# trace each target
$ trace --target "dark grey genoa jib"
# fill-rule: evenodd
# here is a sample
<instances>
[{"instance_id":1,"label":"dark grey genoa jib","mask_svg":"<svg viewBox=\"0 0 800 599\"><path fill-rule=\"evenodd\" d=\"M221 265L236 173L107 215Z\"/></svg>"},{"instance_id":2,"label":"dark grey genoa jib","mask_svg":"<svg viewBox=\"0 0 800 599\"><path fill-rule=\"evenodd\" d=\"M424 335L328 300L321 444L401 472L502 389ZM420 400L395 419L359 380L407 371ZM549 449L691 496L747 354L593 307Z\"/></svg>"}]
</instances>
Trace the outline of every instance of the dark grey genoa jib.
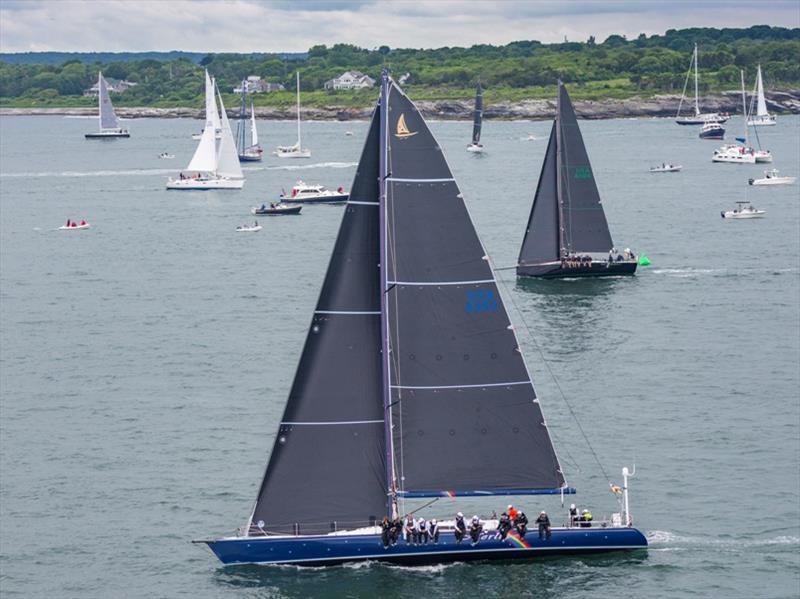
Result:
<instances>
[{"instance_id":1,"label":"dark grey genoa jib","mask_svg":"<svg viewBox=\"0 0 800 599\"><path fill-rule=\"evenodd\" d=\"M438 543L413 544L399 540L396 545L384 547L380 534L347 534L280 536L235 537L204 541L224 565L251 564L286 564L316 566L359 561L379 561L407 565L461 561L534 559L552 555L574 555L646 549L648 544L644 535L637 529L631 527L553 528L550 539L539 539L537 531L530 531L522 539L514 531L501 540L494 531L483 532L480 541L473 545L468 537L458 544L451 531L444 531Z\"/></svg>"}]
</instances>

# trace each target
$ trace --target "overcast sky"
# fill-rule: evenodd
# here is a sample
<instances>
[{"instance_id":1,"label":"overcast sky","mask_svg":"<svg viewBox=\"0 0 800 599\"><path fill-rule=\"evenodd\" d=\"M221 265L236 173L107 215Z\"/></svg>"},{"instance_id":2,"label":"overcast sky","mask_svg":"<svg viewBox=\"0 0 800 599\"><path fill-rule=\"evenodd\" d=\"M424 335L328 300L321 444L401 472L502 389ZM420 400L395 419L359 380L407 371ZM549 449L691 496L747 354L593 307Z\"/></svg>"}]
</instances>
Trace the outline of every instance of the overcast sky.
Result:
<instances>
[{"instance_id":1,"label":"overcast sky","mask_svg":"<svg viewBox=\"0 0 800 599\"><path fill-rule=\"evenodd\" d=\"M425 48L448 46L468 46L478 43L504 44L516 40L536 39L544 42L583 41L593 34L600 42L612 33L628 35L663 33L667 29L699 26L720 27L746 27L759 24L800 28L800 0L608 0L604 1L496 0L306 0L0 0L0 51L5 52L40 51L159 51L178 50L202 52L301 52L316 44L352 43L369 49L379 46Z\"/></svg>"}]
</instances>

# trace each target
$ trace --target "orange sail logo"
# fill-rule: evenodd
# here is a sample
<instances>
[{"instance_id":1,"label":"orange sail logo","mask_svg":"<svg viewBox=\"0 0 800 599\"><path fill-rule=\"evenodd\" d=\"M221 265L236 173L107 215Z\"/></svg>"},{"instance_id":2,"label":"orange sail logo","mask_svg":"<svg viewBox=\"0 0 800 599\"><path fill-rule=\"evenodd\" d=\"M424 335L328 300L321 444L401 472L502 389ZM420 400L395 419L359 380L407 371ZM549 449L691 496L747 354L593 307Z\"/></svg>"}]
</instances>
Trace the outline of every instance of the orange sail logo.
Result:
<instances>
[{"instance_id":1,"label":"orange sail logo","mask_svg":"<svg viewBox=\"0 0 800 599\"><path fill-rule=\"evenodd\" d=\"M402 112L397 122L395 137L402 139L410 137L415 135L419 132L411 132L408 128L405 121L405 117Z\"/></svg>"}]
</instances>

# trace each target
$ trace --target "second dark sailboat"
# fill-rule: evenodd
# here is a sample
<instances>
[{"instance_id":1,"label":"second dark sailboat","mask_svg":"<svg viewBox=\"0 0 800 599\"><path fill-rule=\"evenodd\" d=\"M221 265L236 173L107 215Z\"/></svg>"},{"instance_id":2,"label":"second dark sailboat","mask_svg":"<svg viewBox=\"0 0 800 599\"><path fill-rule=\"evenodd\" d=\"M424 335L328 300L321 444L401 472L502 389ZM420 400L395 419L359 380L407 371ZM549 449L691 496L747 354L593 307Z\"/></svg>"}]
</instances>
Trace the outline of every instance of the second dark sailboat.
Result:
<instances>
[{"instance_id":1,"label":"second dark sailboat","mask_svg":"<svg viewBox=\"0 0 800 599\"><path fill-rule=\"evenodd\" d=\"M484 147L480 142L483 113L483 105L482 88L480 82L478 82L476 90L473 127L472 139L471 142L467 147L467 152L478 153L484 153Z\"/></svg>"},{"instance_id":2,"label":"second dark sailboat","mask_svg":"<svg viewBox=\"0 0 800 599\"><path fill-rule=\"evenodd\" d=\"M633 275L637 267L636 256L629 250L617 252L612 240L593 173L571 101L564 85L559 80L556 118L552 128L539 181L518 260L516 271L518 276L552 278Z\"/></svg>"}]
</instances>

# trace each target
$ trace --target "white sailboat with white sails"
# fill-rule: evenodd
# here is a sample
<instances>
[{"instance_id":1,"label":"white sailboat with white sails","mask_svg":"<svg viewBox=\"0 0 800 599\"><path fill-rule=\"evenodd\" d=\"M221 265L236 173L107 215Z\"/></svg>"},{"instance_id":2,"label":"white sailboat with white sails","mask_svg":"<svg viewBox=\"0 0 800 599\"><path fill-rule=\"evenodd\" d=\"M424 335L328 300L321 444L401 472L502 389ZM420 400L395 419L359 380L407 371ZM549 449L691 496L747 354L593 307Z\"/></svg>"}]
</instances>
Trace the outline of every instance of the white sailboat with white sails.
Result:
<instances>
[{"instance_id":1,"label":"white sailboat with white sails","mask_svg":"<svg viewBox=\"0 0 800 599\"><path fill-rule=\"evenodd\" d=\"M241 189L245 183L235 143L223 102L215 83L206 72L206 125L195 153L187 168L188 174L180 173L178 179L169 179L166 185L167 189L188 190L227 189ZM219 138L217 138L216 122L220 124ZM219 104L219 113L215 99L215 94Z\"/></svg>"},{"instance_id":2,"label":"white sailboat with white sails","mask_svg":"<svg viewBox=\"0 0 800 599\"><path fill-rule=\"evenodd\" d=\"M707 123L724 123L729 119L729 115L717 113L701 113L699 107L698 74L698 51L697 44L695 44L692 60L687 75L678 109L676 115L676 123L680 125L703 125ZM693 67L694 71L694 88L695 92L694 103L694 115L681 117L680 113L686 94L686 90Z\"/></svg>"},{"instance_id":3,"label":"white sailboat with white sails","mask_svg":"<svg viewBox=\"0 0 800 599\"><path fill-rule=\"evenodd\" d=\"M85 134L85 139L97 139L126 138L130 137L129 131L125 128L121 127L111 102L107 82L99 71L98 78L99 129L98 133L89 133Z\"/></svg>"},{"instance_id":4,"label":"white sailboat with white sails","mask_svg":"<svg viewBox=\"0 0 800 599\"><path fill-rule=\"evenodd\" d=\"M772 162L772 154L767 150L759 149L757 150L748 145L748 116L744 83L744 73L740 70L741 78L742 102L743 112L744 136L736 139L742 144L726 144L715 150L712 156L712 162L744 164L765 163Z\"/></svg>"},{"instance_id":5,"label":"white sailboat with white sails","mask_svg":"<svg viewBox=\"0 0 800 599\"><path fill-rule=\"evenodd\" d=\"M759 63L758 67L755 88L754 92L757 99L756 108L756 114L752 115L752 105L750 110L751 114L747 124L751 126L774 126L776 123L776 117L768 112L765 99L762 75L761 67Z\"/></svg>"},{"instance_id":6,"label":"white sailboat with white sails","mask_svg":"<svg viewBox=\"0 0 800 599\"><path fill-rule=\"evenodd\" d=\"M297 142L291 146L278 146L273 154L281 158L310 158L312 152L307 148L303 148L301 138L300 98L299 70L296 74L296 101L297 123Z\"/></svg>"}]
</instances>

